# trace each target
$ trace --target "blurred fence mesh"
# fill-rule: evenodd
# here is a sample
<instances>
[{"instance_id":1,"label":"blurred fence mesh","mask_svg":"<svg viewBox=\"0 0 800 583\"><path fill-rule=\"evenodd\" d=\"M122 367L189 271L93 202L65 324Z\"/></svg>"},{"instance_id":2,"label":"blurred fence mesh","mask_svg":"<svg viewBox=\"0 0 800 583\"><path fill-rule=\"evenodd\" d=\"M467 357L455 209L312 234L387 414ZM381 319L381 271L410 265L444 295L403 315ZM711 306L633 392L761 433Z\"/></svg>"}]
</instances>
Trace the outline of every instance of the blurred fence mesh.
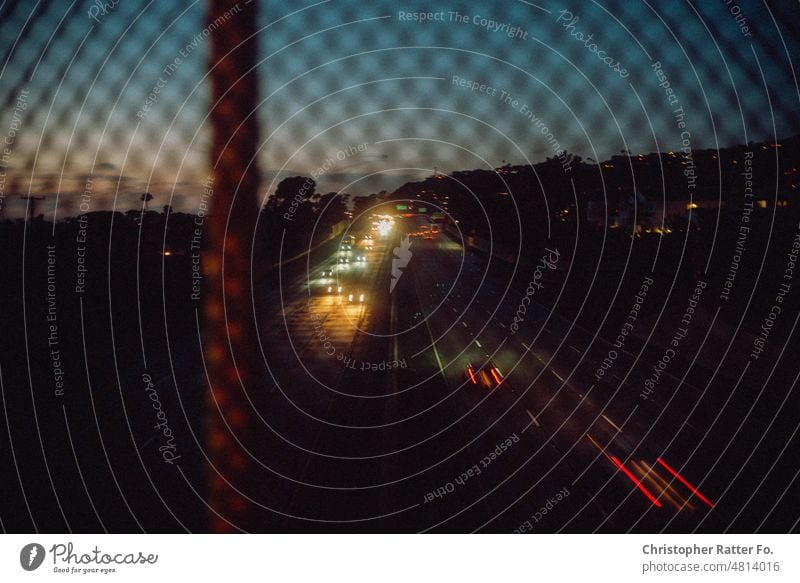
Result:
<instances>
[{"instance_id":1,"label":"blurred fence mesh","mask_svg":"<svg viewBox=\"0 0 800 583\"><path fill-rule=\"evenodd\" d=\"M586 4L570 8L579 19L568 29L561 4L513 1L434 4L340 0L327 2L261 2L258 28L261 99L257 113L265 139L258 159L265 178L262 197L275 189L275 178L312 170L339 148L369 140L373 155L339 165L323 178L321 191L336 190L360 175L397 168L422 168L418 172L396 171L395 178L369 178L354 189L361 195L393 186L433 168L448 170L545 159L553 149L516 107L498 108L498 98L453 85L453 75L509 92L544 122L564 149L602 160L619 150L654 151L657 146L647 126L651 123L665 150L680 142L649 64L660 59L691 117L695 148L769 138L774 124L767 111L759 64L768 83L777 132L797 126L795 73L789 59L798 52L796 3L740 4L752 37L747 38L725 4L628 3ZM0 8L0 33L4 39L0 77L0 119L4 135L13 124L15 106L24 91L27 104L6 155L5 217L21 217L27 203L18 197L29 192L45 197L38 211L58 217L76 213L87 175L95 181L94 206L138 208L143 190L157 195L152 204L193 211L208 169L208 40L242 9L235 6L215 24L205 21L205 2L48 2L29 4L6 1ZM630 76L620 79L574 33L592 34L597 47L623 64ZM417 11L442 13L441 21L417 22L401 15ZM474 151L474 155L433 140L444 140ZM517 27L526 38L508 38L510 27Z\"/></svg>"}]
</instances>

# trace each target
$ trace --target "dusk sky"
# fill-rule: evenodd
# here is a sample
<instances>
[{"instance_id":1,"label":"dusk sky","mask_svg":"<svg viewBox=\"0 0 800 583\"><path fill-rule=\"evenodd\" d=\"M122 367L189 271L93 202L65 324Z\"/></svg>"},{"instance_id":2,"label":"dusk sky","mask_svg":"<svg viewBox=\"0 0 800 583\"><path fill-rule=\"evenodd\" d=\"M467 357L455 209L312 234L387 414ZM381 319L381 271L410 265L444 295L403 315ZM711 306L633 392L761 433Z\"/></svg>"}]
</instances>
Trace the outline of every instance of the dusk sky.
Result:
<instances>
[{"instance_id":1,"label":"dusk sky","mask_svg":"<svg viewBox=\"0 0 800 583\"><path fill-rule=\"evenodd\" d=\"M784 2L770 8L760 2L536 2L411 2L332 0L319 2L263 2L260 11L261 151L259 163L265 175L264 193L274 191L273 177L314 172L329 158L341 157L320 176L318 190L365 194L432 173L541 161L559 148L600 161L625 148L634 153L681 148L681 136L667 94L652 66L657 61L684 112L692 148L720 147L800 133L796 66L799 11L797 2ZM0 133L7 137L18 116L7 165L6 195L24 189L33 176L33 191L51 195L59 191L64 202L83 188L83 174L94 174L96 190L113 190L117 176L123 175L119 205L127 206L133 193L148 188L166 200L175 184L176 206L189 209L208 171L208 84L205 79L210 33L205 28L205 3L121 1L103 14L92 1L4 2L0 8L0 37L2 41ZM410 21L412 12L433 13L433 21ZM457 84L459 80L488 86L479 92ZM148 95L160 84L156 101L147 108ZM17 106L24 90L24 112ZM542 125L553 135L547 140Z\"/></svg>"}]
</instances>

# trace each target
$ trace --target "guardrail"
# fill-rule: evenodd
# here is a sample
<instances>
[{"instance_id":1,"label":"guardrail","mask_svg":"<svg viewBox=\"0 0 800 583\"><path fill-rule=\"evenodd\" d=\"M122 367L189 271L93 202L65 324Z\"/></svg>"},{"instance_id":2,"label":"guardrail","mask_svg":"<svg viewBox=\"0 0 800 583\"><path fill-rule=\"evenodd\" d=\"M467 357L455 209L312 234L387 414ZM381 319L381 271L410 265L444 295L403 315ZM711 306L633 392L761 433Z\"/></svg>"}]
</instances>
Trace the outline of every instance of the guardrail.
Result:
<instances>
[{"instance_id":1,"label":"guardrail","mask_svg":"<svg viewBox=\"0 0 800 583\"><path fill-rule=\"evenodd\" d=\"M519 258L516 250L511 248L493 243L485 239L472 235L466 235L449 224L442 225L443 231L455 240L462 243L466 247L470 247L477 250L509 263L516 263Z\"/></svg>"}]
</instances>

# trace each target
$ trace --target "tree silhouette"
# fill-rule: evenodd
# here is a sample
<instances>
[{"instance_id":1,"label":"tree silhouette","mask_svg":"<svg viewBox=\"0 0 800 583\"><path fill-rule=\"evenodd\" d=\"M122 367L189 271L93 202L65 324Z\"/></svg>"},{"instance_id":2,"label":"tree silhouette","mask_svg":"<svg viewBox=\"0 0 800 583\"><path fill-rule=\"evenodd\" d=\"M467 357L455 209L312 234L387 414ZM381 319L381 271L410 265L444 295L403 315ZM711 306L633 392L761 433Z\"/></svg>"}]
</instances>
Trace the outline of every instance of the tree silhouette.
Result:
<instances>
[{"instance_id":1,"label":"tree silhouette","mask_svg":"<svg viewBox=\"0 0 800 583\"><path fill-rule=\"evenodd\" d=\"M316 184L314 180L310 178L301 176L295 176L286 178L279 183L274 194L268 200L267 207L276 214L281 215L288 211L293 204L296 206L310 201L315 192Z\"/></svg>"}]
</instances>

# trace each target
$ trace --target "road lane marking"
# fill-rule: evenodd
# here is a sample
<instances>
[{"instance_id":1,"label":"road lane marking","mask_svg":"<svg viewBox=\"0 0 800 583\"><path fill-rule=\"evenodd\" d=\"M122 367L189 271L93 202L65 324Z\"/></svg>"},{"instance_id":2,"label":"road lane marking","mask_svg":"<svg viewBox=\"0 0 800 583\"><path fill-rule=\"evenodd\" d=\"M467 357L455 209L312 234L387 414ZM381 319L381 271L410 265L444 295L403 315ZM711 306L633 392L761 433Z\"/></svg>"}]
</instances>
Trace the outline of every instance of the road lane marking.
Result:
<instances>
[{"instance_id":1,"label":"road lane marking","mask_svg":"<svg viewBox=\"0 0 800 583\"><path fill-rule=\"evenodd\" d=\"M476 339L475 338L475 343L478 347L482 348L482 346L478 340Z\"/></svg>"},{"instance_id":2,"label":"road lane marking","mask_svg":"<svg viewBox=\"0 0 800 583\"><path fill-rule=\"evenodd\" d=\"M601 417L606 421L620 433L624 431L612 421L604 414L601 414Z\"/></svg>"},{"instance_id":3,"label":"road lane marking","mask_svg":"<svg viewBox=\"0 0 800 583\"><path fill-rule=\"evenodd\" d=\"M528 351L529 351L532 349L524 343L521 342L522 346Z\"/></svg>"},{"instance_id":4,"label":"road lane marking","mask_svg":"<svg viewBox=\"0 0 800 583\"><path fill-rule=\"evenodd\" d=\"M462 321L461 324L462 322L462 324L465 328L468 327L466 323Z\"/></svg>"},{"instance_id":5,"label":"road lane marking","mask_svg":"<svg viewBox=\"0 0 800 583\"><path fill-rule=\"evenodd\" d=\"M581 352L581 351L572 346L569 346L569 348L576 352L580 354Z\"/></svg>"},{"instance_id":6,"label":"road lane marking","mask_svg":"<svg viewBox=\"0 0 800 583\"><path fill-rule=\"evenodd\" d=\"M537 427L541 427L540 423L539 423L535 417L530 411L531 410L526 409L527 414L528 414L532 421Z\"/></svg>"},{"instance_id":7,"label":"road lane marking","mask_svg":"<svg viewBox=\"0 0 800 583\"><path fill-rule=\"evenodd\" d=\"M550 369L551 373L557 377L561 382L565 382L563 378L556 372L554 370Z\"/></svg>"}]
</instances>

